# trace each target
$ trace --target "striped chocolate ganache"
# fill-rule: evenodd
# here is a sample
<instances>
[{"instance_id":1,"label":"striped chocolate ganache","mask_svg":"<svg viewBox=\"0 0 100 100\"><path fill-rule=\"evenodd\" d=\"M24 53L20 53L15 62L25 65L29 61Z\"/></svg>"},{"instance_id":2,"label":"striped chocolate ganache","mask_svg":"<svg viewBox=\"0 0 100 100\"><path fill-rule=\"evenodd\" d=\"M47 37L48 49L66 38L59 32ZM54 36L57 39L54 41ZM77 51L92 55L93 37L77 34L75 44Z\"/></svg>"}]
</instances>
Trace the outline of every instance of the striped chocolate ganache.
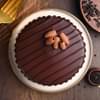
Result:
<instances>
[{"instance_id":1,"label":"striped chocolate ganache","mask_svg":"<svg viewBox=\"0 0 100 100\"><path fill-rule=\"evenodd\" d=\"M84 62L85 54L85 45L83 39L81 35L82 34L70 21L60 17L53 16L49 16L47 17L41 17L29 23L20 33L16 40L15 50L16 62L24 75L30 80L37 83L45 85L55 85L60 84L69 80L77 73L82 66ZM69 37L70 43L69 47L68 48L64 50L60 49L56 49L56 50L51 46L47 46L45 43L45 41L44 34L51 30L56 30L59 35L62 31L63 32Z\"/></svg>"}]
</instances>

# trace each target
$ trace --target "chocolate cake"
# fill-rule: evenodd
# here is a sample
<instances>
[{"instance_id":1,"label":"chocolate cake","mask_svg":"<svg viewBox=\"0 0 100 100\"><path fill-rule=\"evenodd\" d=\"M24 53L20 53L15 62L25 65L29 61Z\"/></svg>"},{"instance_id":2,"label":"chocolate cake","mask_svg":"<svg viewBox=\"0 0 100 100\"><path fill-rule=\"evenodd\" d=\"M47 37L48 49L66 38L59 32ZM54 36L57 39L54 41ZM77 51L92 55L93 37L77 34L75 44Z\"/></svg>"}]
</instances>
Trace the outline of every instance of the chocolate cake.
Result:
<instances>
[{"instance_id":1,"label":"chocolate cake","mask_svg":"<svg viewBox=\"0 0 100 100\"><path fill-rule=\"evenodd\" d=\"M17 63L19 68L24 75L26 77L30 80L37 83L44 85L54 85L61 84L64 82L66 82L72 78L79 70L82 66L84 62L85 54L86 50L85 49L85 44L83 40L82 34L79 29L68 20L60 17L58 16L49 16L45 17L39 17L38 19L34 20L24 27L25 28L21 31L16 40L15 48L15 52L16 62ZM56 30L59 36L60 32L64 32L69 38L70 44L68 48L64 50L63 50L59 48L55 50L52 46L48 46L45 44L45 40L44 35L51 30Z\"/></svg>"}]
</instances>

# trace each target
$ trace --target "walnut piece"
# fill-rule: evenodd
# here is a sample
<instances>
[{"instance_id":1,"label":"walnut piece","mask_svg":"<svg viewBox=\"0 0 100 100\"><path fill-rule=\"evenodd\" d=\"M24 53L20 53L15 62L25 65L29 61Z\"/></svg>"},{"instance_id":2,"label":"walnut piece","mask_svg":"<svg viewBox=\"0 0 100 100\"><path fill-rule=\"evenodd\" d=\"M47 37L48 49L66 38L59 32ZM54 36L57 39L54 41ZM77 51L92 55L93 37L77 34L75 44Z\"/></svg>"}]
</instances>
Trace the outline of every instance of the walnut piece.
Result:
<instances>
[{"instance_id":1,"label":"walnut piece","mask_svg":"<svg viewBox=\"0 0 100 100\"><path fill-rule=\"evenodd\" d=\"M60 49L65 50L70 44L69 38L66 34L62 32L58 35L56 31L54 30L50 31L49 32L45 34L46 41L46 45L52 45L54 49L62 48Z\"/></svg>"}]
</instances>

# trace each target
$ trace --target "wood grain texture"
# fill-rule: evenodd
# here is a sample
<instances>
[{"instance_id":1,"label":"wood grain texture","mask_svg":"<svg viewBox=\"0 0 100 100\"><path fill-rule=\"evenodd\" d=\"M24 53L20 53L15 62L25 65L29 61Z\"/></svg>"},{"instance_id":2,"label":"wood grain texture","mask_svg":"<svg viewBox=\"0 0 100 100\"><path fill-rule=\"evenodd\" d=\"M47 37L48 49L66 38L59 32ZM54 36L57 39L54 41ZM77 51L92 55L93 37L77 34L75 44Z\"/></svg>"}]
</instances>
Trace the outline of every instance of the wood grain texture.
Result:
<instances>
[{"instance_id":1,"label":"wood grain texture","mask_svg":"<svg viewBox=\"0 0 100 100\"><path fill-rule=\"evenodd\" d=\"M0 96L0 100L100 100L100 90L99 88L90 86L83 80L78 85L67 91L62 92L58 93L51 94L43 93L33 90L23 85L16 77L12 71L9 63L8 56L8 41L10 37L11 32L8 32L12 30L8 29L10 26L11 25L7 25L6 32L5 31L0 31L0 36L2 35L4 37L0 37ZM18 16L22 16L22 15L26 16L32 12L45 8L58 8L66 10L72 13L78 17L82 20L82 17L79 12L79 8L78 4L79 0L75 1L77 0L24 0L26 1L23 8L24 8L27 10L24 11L24 9L21 11L20 12ZM99 46L100 40L100 34L94 31L89 27L87 25L83 19L84 24L86 25L89 30L91 36L93 40L94 48L94 54L93 61L91 67L100 67L100 60L99 62L100 56L100 44ZM32 5L33 6L28 9L26 9L26 8L30 6L28 5ZM6 25L2 26L2 27L6 26ZM28 2L29 4L26 3ZM1 27L1 24L0 26ZM0 29L1 30L1 28Z\"/></svg>"}]
</instances>

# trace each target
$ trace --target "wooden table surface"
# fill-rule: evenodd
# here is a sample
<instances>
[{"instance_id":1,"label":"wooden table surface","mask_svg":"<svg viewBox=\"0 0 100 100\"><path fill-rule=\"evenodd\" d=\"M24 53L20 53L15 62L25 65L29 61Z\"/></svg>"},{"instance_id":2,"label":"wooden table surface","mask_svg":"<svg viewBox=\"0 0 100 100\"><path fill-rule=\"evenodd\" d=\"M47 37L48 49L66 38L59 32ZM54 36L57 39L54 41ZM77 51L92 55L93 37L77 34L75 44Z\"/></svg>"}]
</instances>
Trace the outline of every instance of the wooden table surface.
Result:
<instances>
[{"instance_id":1,"label":"wooden table surface","mask_svg":"<svg viewBox=\"0 0 100 100\"><path fill-rule=\"evenodd\" d=\"M9 63L8 56L8 42L11 32L9 31L11 31L9 27L11 25L0 25L0 100L100 100L100 89L96 87L93 87L89 85L83 80L77 85L70 89L69 90L58 93L49 94L36 91L29 88L23 85L16 77L12 71ZM32 12L45 8L58 8L63 9L72 13L78 17L80 19L81 19L88 29L92 38L94 47L94 55L91 67L100 67L100 60L99 62L100 56L100 34L97 32L93 30L86 24L84 20L82 20L82 16L80 15L79 4L79 0L25 0L26 2L22 8L20 14L19 12L19 16L23 16L22 15L26 16ZM24 8L26 9L23 9Z\"/></svg>"}]
</instances>

